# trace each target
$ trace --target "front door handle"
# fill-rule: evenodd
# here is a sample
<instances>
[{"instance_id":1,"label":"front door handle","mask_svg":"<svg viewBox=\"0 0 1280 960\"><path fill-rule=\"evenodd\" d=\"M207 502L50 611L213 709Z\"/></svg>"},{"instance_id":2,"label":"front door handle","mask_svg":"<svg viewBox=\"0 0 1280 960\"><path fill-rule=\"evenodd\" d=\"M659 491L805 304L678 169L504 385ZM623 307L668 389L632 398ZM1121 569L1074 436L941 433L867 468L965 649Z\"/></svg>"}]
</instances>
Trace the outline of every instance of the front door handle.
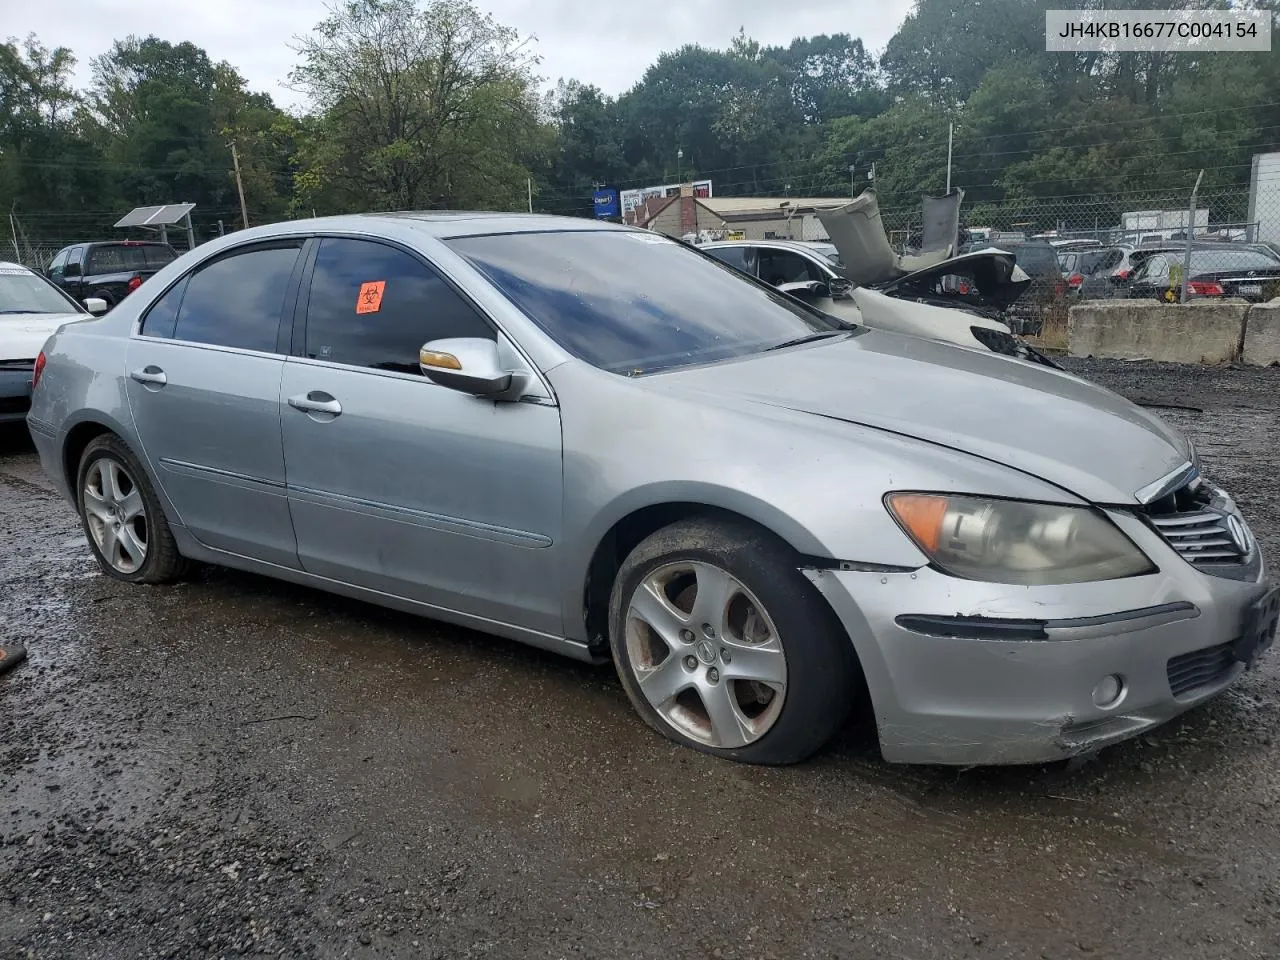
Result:
<instances>
[{"instance_id":1,"label":"front door handle","mask_svg":"<svg viewBox=\"0 0 1280 960\"><path fill-rule=\"evenodd\" d=\"M130 373L131 379L143 384L161 386L167 384L167 376L161 368L153 365L149 365L141 370L135 370Z\"/></svg>"},{"instance_id":2,"label":"front door handle","mask_svg":"<svg viewBox=\"0 0 1280 960\"><path fill-rule=\"evenodd\" d=\"M323 413L335 416L341 414L342 408L339 402L330 395L322 391L312 391L308 393L288 398L288 404L296 409L309 413Z\"/></svg>"}]
</instances>

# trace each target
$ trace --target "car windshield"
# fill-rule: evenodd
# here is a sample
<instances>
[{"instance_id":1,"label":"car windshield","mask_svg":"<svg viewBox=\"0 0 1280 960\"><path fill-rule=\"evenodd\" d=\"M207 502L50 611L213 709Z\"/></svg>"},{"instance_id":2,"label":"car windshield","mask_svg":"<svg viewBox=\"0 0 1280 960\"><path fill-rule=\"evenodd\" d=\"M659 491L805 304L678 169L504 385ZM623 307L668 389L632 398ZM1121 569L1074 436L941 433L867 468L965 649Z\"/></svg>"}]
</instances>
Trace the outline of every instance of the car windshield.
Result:
<instances>
[{"instance_id":1,"label":"car windshield","mask_svg":"<svg viewBox=\"0 0 1280 960\"><path fill-rule=\"evenodd\" d=\"M625 375L637 375L674 367L715 361L754 353L815 336L849 330L851 326L744 277L740 272L683 245L654 234L629 231L578 231L570 232L536 232L455 238L448 242L552 338L572 354L601 369Z\"/></svg>"},{"instance_id":2,"label":"car windshield","mask_svg":"<svg viewBox=\"0 0 1280 960\"><path fill-rule=\"evenodd\" d=\"M76 312L76 308L54 287L41 277L25 269L0 267L0 316L34 313L65 314Z\"/></svg>"}]
</instances>

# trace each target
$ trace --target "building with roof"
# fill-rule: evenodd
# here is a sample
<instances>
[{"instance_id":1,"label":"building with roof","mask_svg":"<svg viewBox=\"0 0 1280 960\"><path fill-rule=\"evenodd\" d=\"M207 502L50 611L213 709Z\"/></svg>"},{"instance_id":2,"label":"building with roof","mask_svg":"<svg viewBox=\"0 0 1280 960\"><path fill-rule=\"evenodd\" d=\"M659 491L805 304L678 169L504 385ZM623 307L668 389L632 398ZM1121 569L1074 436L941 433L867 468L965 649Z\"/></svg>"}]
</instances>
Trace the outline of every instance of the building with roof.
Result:
<instances>
[{"instance_id":1,"label":"building with roof","mask_svg":"<svg viewBox=\"0 0 1280 960\"><path fill-rule=\"evenodd\" d=\"M845 197L824 198L698 197L694 195L692 184L681 184L679 196L649 197L625 215L625 222L678 238L690 236L732 236L737 239L755 239L829 240L827 233L815 214L817 210L838 207L851 201Z\"/></svg>"}]
</instances>

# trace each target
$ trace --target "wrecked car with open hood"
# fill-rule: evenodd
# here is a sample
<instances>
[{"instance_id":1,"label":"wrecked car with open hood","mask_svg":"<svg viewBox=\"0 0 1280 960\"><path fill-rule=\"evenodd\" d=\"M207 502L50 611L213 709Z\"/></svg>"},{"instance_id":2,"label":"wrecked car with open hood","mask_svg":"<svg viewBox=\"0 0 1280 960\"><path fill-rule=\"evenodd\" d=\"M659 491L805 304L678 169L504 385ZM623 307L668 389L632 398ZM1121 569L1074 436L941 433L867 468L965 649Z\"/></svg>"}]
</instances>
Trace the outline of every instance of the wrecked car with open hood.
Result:
<instances>
[{"instance_id":1,"label":"wrecked car with open hood","mask_svg":"<svg viewBox=\"0 0 1280 960\"><path fill-rule=\"evenodd\" d=\"M925 198L925 228L921 253L899 254L890 247L873 190L868 190L847 205L815 213L831 238L827 244L778 239L721 241L700 245L705 252L824 311L857 323L1003 354L1050 366L1054 363L1014 334L1008 312L1030 286L1031 278L1017 265L1014 253L994 248L955 254L960 190L941 198ZM833 245L839 255L833 256L824 249Z\"/></svg>"}]
</instances>

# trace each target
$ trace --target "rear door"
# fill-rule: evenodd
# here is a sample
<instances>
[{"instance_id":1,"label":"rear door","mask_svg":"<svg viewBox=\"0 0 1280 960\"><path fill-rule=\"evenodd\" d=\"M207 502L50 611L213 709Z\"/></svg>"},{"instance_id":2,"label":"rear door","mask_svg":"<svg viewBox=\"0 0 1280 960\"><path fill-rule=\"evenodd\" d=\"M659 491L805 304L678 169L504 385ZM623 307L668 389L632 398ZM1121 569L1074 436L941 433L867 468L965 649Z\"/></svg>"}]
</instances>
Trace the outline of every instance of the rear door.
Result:
<instances>
[{"instance_id":1,"label":"rear door","mask_svg":"<svg viewBox=\"0 0 1280 960\"><path fill-rule=\"evenodd\" d=\"M562 513L561 427L558 408L549 402L495 402L439 386L420 373L419 348L429 340L457 337L500 339L499 333L477 307L427 262L403 249L366 239L326 238L320 240L291 355L285 366L281 395L288 492L301 564L308 572L489 619L560 636L562 625L554 547L559 542Z\"/></svg>"},{"instance_id":2,"label":"rear door","mask_svg":"<svg viewBox=\"0 0 1280 960\"><path fill-rule=\"evenodd\" d=\"M304 240L292 240L237 248L205 264L176 283L148 310L128 350L127 392L138 433L152 469L190 533L207 546L285 566L299 566L286 496L279 393L288 329L281 318L292 313L300 280Z\"/></svg>"}]
</instances>

